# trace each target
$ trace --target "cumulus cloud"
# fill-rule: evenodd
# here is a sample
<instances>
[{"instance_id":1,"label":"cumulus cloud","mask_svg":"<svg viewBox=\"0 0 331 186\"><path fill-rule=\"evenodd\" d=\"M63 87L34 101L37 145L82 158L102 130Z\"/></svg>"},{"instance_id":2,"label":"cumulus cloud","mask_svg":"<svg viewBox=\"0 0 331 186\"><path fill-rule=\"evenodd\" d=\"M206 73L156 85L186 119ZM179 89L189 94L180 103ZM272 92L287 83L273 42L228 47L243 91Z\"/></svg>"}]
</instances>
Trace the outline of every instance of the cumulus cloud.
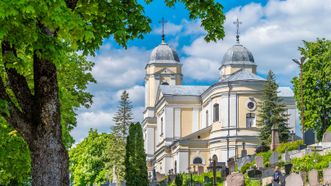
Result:
<instances>
[{"instance_id":1,"label":"cumulus cloud","mask_svg":"<svg viewBox=\"0 0 331 186\"><path fill-rule=\"evenodd\" d=\"M317 37L330 39L331 28L328 22L331 15L331 0L318 0L314 1L308 0L289 0L285 1L277 0L271 0L264 7L260 4L252 3L242 7L237 7L226 13L226 21L224 25L226 33L226 36L223 40L216 43L207 43L203 40L202 36L198 38L191 44L183 48L184 52L188 57L182 59L184 66L191 66L183 69L185 75L193 79L208 80L218 78L218 73L216 68L212 69L205 74L201 74L201 68L206 68L199 65L192 66L192 64L200 64L203 58L206 66L211 67L220 66L222 61L222 57L228 48L232 46L235 42L236 27L232 23L238 18L243 22L240 26L240 42L253 53L259 72L264 73L271 69L277 74L280 84L289 85L293 76L297 75L298 71L297 67L291 62L291 59L299 57L298 46L302 46L302 40L314 41Z\"/></svg>"}]
</instances>

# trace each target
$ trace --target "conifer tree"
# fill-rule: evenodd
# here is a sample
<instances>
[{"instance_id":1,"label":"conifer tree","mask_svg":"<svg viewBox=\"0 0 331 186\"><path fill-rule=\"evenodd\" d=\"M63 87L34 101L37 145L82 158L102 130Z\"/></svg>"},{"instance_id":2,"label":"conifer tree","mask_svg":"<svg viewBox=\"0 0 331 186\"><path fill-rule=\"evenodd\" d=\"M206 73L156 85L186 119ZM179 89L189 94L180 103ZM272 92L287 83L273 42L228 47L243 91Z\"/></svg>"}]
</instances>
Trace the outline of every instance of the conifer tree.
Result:
<instances>
[{"instance_id":1,"label":"conifer tree","mask_svg":"<svg viewBox=\"0 0 331 186\"><path fill-rule=\"evenodd\" d=\"M127 136L128 129L130 124L132 121L132 107L131 103L129 99L129 95L127 91L123 91L122 95L121 96L120 104L119 104L117 113L116 114L113 118L114 123L115 121L115 125L113 128L113 134L116 136L124 138Z\"/></svg>"},{"instance_id":2,"label":"conifer tree","mask_svg":"<svg viewBox=\"0 0 331 186\"><path fill-rule=\"evenodd\" d=\"M148 177L146 163L146 155L144 149L143 140L142 129L140 123L135 123L137 124L131 124L129 130L129 134L127 137L126 149L125 164L126 169L125 170L125 175L126 185L129 186L144 186L148 185Z\"/></svg>"},{"instance_id":3,"label":"conifer tree","mask_svg":"<svg viewBox=\"0 0 331 186\"><path fill-rule=\"evenodd\" d=\"M258 125L262 126L260 133L260 139L263 145L269 145L271 142L271 129L273 125L278 126L279 138L280 142L287 142L289 137L289 129L287 125L288 118L288 114L286 114L286 110L285 106L282 102L282 100L278 97L277 93L278 85L276 82L274 73L270 70L268 73L267 80L264 86L264 90L262 100L260 104L259 116Z\"/></svg>"}]
</instances>

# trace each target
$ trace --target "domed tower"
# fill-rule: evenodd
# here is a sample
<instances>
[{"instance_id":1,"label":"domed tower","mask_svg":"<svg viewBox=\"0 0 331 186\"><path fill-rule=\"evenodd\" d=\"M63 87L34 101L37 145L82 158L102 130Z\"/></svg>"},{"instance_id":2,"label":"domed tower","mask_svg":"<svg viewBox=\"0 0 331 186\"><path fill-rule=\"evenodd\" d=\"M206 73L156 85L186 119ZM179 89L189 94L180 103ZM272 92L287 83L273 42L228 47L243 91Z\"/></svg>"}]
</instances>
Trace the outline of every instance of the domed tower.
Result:
<instances>
[{"instance_id":1,"label":"domed tower","mask_svg":"<svg viewBox=\"0 0 331 186\"><path fill-rule=\"evenodd\" d=\"M146 69L145 84L145 107L154 107L155 103L156 96L159 85L180 85L182 81L182 73L181 69L182 65L180 61L176 51L173 49L162 39L162 41L160 45L153 49L150 56L149 61L145 68Z\"/></svg>"},{"instance_id":2,"label":"domed tower","mask_svg":"<svg viewBox=\"0 0 331 186\"><path fill-rule=\"evenodd\" d=\"M254 58L252 54L247 48L240 44L239 39L239 24L241 24L238 19L237 20L237 21L233 23L237 25L237 32L236 39L237 43L230 48L228 49L223 58L221 67L219 68L220 72L220 81L221 81L225 79L232 74L240 70L246 70L254 74L256 74L256 66L257 66L254 62Z\"/></svg>"}]
</instances>

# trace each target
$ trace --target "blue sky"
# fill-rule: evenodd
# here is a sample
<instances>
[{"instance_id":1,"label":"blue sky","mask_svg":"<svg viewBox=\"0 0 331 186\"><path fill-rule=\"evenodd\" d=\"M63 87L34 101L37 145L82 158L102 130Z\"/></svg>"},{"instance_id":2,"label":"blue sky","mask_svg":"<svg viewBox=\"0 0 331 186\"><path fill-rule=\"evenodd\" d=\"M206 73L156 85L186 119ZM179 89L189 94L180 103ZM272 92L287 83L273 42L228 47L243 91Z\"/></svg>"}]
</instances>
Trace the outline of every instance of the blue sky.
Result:
<instances>
[{"instance_id":1,"label":"blue sky","mask_svg":"<svg viewBox=\"0 0 331 186\"><path fill-rule=\"evenodd\" d=\"M127 90L133 103L133 112L135 121L141 121L144 108L144 68L148 60L151 50L159 44L161 40L160 32L161 28L159 21L163 17L168 21L165 26L166 42L178 52L183 68L184 84L209 85L218 81L219 75L217 70L221 63L223 54L235 43L235 33L236 29L232 22L238 17L242 22L240 33L240 42L253 53L259 76L264 76L270 68L275 72L278 82L281 86L291 86L291 79L298 74L298 68L290 59L300 57L297 48L302 45L302 40L314 41L317 37L330 39L331 31L329 20L331 16L331 0L262 0L258 1L240 0L228 0L218 1L223 5L226 18L224 26L226 34L225 38L217 42L206 43L203 38L205 32L200 26L199 20L189 20L187 11L182 4L177 4L172 8L167 8L162 0L155 0L150 4L145 6L145 12L152 20L152 32L145 35L143 40L137 39L129 42L126 50L118 46L111 38L106 39L95 57L88 58L96 63L92 72L98 83L89 86L89 90L94 96L94 105L89 109L78 109L78 126L71 132L78 143L87 135L89 128L95 128L102 132L109 132L113 123L112 118L116 110L120 95L123 90Z\"/></svg>"}]
</instances>

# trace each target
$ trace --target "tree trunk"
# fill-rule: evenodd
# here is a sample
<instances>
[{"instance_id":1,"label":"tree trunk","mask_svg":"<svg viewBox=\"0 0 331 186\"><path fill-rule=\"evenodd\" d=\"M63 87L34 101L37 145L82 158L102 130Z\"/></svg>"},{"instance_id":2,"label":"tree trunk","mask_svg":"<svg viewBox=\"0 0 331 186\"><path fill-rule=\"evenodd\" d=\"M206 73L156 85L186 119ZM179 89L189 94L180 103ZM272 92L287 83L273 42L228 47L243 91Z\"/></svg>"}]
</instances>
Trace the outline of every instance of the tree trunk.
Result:
<instances>
[{"instance_id":1,"label":"tree trunk","mask_svg":"<svg viewBox=\"0 0 331 186\"><path fill-rule=\"evenodd\" d=\"M62 142L62 137L61 126L59 97L58 92L57 74L55 65L49 61L39 58L36 52L34 54L34 86L35 94L34 98L32 139L29 144L29 147L31 151L32 163L32 186L56 186L69 185L68 158L67 152Z\"/></svg>"}]
</instances>

